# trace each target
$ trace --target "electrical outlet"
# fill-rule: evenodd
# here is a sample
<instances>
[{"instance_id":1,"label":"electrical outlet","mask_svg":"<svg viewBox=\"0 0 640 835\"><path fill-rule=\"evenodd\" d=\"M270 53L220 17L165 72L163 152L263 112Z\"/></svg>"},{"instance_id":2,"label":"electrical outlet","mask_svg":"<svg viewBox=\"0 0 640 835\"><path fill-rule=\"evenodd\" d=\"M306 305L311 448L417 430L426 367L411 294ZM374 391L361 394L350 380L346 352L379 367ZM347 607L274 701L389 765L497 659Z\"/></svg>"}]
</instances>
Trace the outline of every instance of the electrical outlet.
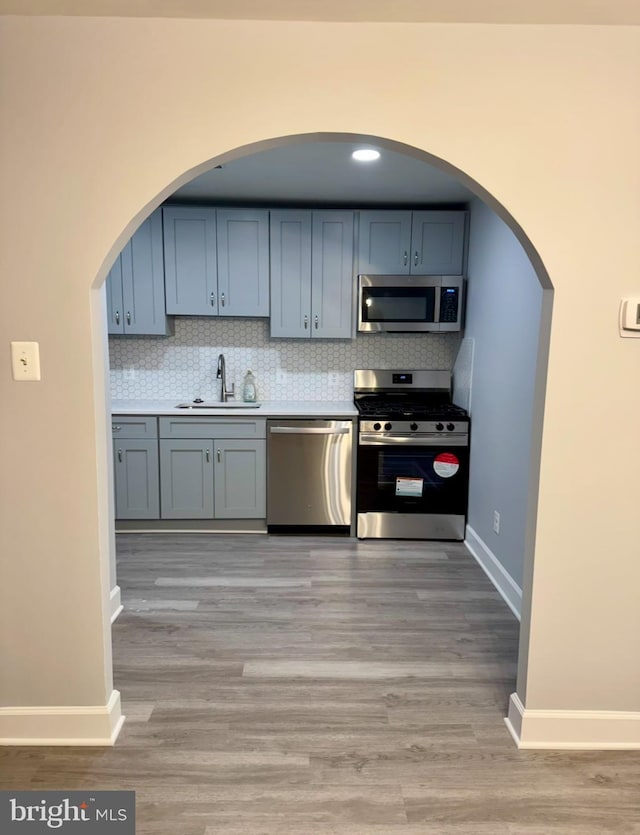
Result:
<instances>
[{"instance_id":1,"label":"electrical outlet","mask_svg":"<svg viewBox=\"0 0 640 835\"><path fill-rule=\"evenodd\" d=\"M493 529L494 533L499 534L500 532L500 513L496 510L494 510L493 517Z\"/></svg>"},{"instance_id":2,"label":"electrical outlet","mask_svg":"<svg viewBox=\"0 0 640 835\"><path fill-rule=\"evenodd\" d=\"M124 369L123 378L128 381L135 380L136 376L136 372L134 367L129 367Z\"/></svg>"},{"instance_id":3,"label":"electrical outlet","mask_svg":"<svg viewBox=\"0 0 640 835\"><path fill-rule=\"evenodd\" d=\"M276 371L276 383L279 384L286 384L286 373L282 368L278 368Z\"/></svg>"},{"instance_id":4,"label":"electrical outlet","mask_svg":"<svg viewBox=\"0 0 640 835\"><path fill-rule=\"evenodd\" d=\"M327 376L327 381L329 386L337 386L340 381L340 374L337 372L329 372Z\"/></svg>"}]
</instances>

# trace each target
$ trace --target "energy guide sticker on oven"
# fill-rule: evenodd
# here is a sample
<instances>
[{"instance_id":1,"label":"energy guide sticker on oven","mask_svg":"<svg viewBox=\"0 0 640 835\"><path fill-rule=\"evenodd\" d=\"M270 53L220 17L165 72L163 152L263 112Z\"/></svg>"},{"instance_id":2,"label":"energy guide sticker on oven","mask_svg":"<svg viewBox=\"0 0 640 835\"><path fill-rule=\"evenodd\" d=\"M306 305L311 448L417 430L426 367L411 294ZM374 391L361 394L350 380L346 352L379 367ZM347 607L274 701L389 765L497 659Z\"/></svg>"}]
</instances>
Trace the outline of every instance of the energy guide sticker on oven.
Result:
<instances>
[{"instance_id":1,"label":"energy guide sticker on oven","mask_svg":"<svg viewBox=\"0 0 640 835\"><path fill-rule=\"evenodd\" d=\"M396 496L408 496L421 497L423 492L423 478L396 477Z\"/></svg>"}]
</instances>

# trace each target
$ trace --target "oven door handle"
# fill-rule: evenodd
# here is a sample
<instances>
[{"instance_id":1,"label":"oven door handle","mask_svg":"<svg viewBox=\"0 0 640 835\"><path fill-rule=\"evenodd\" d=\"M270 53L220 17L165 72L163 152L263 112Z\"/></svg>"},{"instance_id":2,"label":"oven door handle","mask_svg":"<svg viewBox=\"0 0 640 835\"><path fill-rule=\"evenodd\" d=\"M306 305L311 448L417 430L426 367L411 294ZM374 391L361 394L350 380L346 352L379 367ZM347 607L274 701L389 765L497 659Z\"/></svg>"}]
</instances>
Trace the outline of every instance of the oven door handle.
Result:
<instances>
[{"instance_id":1,"label":"oven door handle","mask_svg":"<svg viewBox=\"0 0 640 835\"><path fill-rule=\"evenodd\" d=\"M358 442L360 446L366 446L370 445L379 446L385 446L396 445L432 447L439 446L445 448L453 446L468 446L468 434L456 435L450 434L434 437L419 437L414 435L400 436L386 436L384 435L363 433L359 435Z\"/></svg>"}]
</instances>

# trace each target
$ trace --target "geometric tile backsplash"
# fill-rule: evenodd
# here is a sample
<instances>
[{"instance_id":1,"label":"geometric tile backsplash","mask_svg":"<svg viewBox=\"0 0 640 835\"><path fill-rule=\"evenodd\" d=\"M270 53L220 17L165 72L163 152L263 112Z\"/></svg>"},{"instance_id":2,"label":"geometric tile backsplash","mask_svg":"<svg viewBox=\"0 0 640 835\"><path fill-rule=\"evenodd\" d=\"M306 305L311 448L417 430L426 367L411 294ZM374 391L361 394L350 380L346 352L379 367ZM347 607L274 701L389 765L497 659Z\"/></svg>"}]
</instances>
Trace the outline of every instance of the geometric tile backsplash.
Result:
<instances>
[{"instance_id":1,"label":"geometric tile backsplash","mask_svg":"<svg viewBox=\"0 0 640 835\"><path fill-rule=\"evenodd\" d=\"M248 368L255 374L259 400L351 400L353 384L352 371L357 368L453 368L461 338L460 334L360 334L353 340L289 339L270 339L268 319L176 317L175 334L170 337L109 337L111 397L115 399L159 399L190 400L195 398L218 399L220 382L215 379L218 353L225 353L228 388L235 381L237 397L241 397L242 381Z\"/></svg>"}]
</instances>

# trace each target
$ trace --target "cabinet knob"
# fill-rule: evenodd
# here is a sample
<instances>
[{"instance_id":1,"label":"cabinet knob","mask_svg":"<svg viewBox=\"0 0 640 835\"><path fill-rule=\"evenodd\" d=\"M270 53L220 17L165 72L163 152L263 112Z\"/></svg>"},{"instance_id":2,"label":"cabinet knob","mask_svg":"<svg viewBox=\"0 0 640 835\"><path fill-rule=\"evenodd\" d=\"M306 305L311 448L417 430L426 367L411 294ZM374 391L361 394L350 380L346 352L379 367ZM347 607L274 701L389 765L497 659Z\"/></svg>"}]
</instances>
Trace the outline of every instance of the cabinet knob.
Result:
<instances>
[{"instance_id":1,"label":"cabinet knob","mask_svg":"<svg viewBox=\"0 0 640 835\"><path fill-rule=\"evenodd\" d=\"M206 461L209 462L210 462L210 450L208 449L206 449L205 453Z\"/></svg>"},{"instance_id":2,"label":"cabinet knob","mask_svg":"<svg viewBox=\"0 0 640 835\"><path fill-rule=\"evenodd\" d=\"M307 329L308 329L308 315L305 315L304 318L304 328Z\"/></svg>"},{"instance_id":3,"label":"cabinet knob","mask_svg":"<svg viewBox=\"0 0 640 835\"><path fill-rule=\"evenodd\" d=\"M215 296L214 292L211 292L210 295L210 302L211 306L215 306Z\"/></svg>"},{"instance_id":4,"label":"cabinet knob","mask_svg":"<svg viewBox=\"0 0 640 835\"><path fill-rule=\"evenodd\" d=\"M225 305L225 293L223 292L220 297L222 307L226 306Z\"/></svg>"},{"instance_id":5,"label":"cabinet knob","mask_svg":"<svg viewBox=\"0 0 640 835\"><path fill-rule=\"evenodd\" d=\"M122 457L122 449L119 449L118 452L118 461L121 462L122 462L123 458Z\"/></svg>"},{"instance_id":6,"label":"cabinet knob","mask_svg":"<svg viewBox=\"0 0 640 835\"><path fill-rule=\"evenodd\" d=\"M416 266L418 265L419 255L418 251L417 250L414 254L414 265Z\"/></svg>"},{"instance_id":7,"label":"cabinet knob","mask_svg":"<svg viewBox=\"0 0 640 835\"><path fill-rule=\"evenodd\" d=\"M131 315L130 311L127 311L126 317L127 319L127 324L130 325L131 323Z\"/></svg>"},{"instance_id":8,"label":"cabinet knob","mask_svg":"<svg viewBox=\"0 0 640 835\"><path fill-rule=\"evenodd\" d=\"M316 314L314 318L315 329L318 329L319 325L319 318L317 314Z\"/></svg>"},{"instance_id":9,"label":"cabinet knob","mask_svg":"<svg viewBox=\"0 0 640 835\"><path fill-rule=\"evenodd\" d=\"M408 263L408 252L406 251L405 250L403 258L403 263L405 267Z\"/></svg>"},{"instance_id":10,"label":"cabinet knob","mask_svg":"<svg viewBox=\"0 0 640 835\"><path fill-rule=\"evenodd\" d=\"M115 311L115 321L118 326L120 323L120 315L119 311Z\"/></svg>"},{"instance_id":11,"label":"cabinet knob","mask_svg":"<svg viewBox=\"0 0 640 835\"><path fill-rule=\"evenodd\" d=\"M113 425L112 423L112 431L120 431L122 427L120 426L122 425Z\"/></svg>"},{"instance_id":12,"label":"cabinet knob","mask_svg":"<svg viewBox=\"0 0 640 835\"><path fill-rule=\"evenodd\" d=\"M218 463L221 463L221 450L219 449L217 449L217 459Z\"/></svg>"}]
</instances>

